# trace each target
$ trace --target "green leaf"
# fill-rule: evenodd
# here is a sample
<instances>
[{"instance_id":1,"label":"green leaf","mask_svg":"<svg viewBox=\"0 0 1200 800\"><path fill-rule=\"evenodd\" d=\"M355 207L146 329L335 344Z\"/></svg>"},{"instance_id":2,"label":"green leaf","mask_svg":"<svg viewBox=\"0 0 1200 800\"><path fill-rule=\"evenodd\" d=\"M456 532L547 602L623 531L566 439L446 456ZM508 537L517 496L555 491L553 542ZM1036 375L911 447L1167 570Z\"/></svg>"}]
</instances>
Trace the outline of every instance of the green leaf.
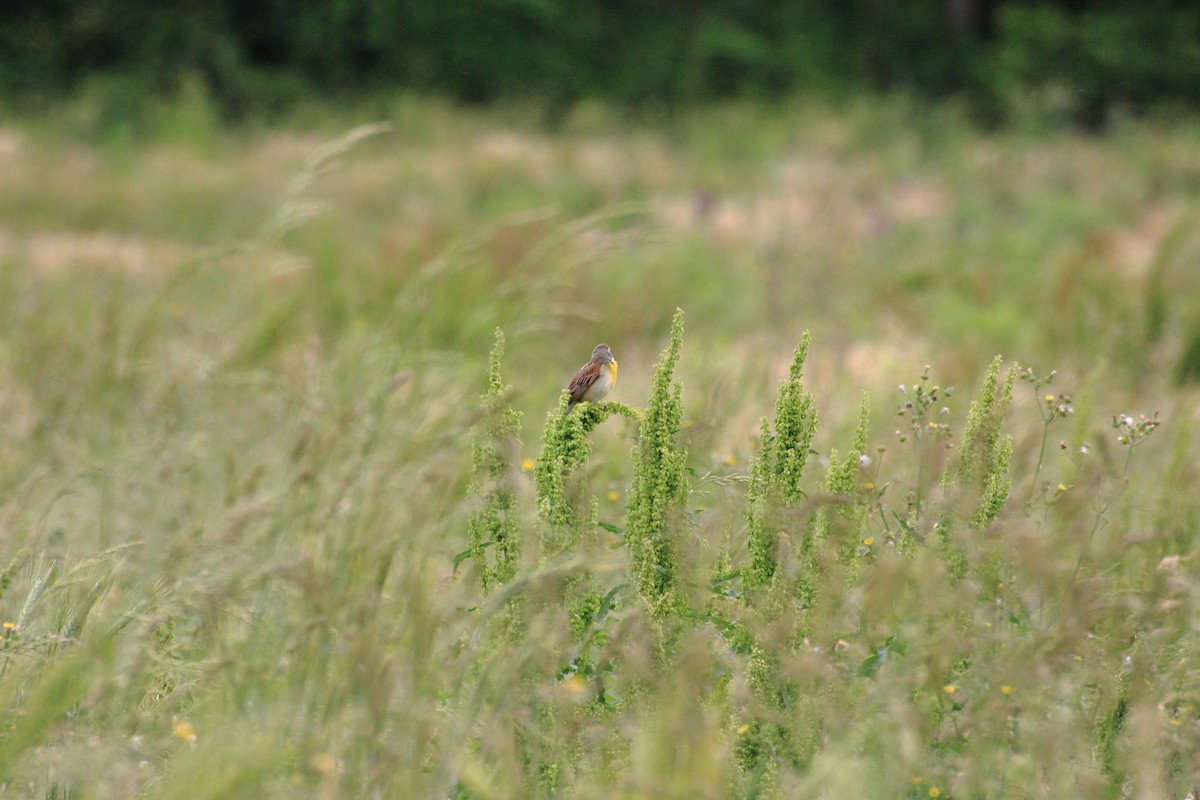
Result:
<instances>
[{"instance_id":1,"label":"green leaf","mask_svg":"<svg viewBox=\"0 0 1200 800\"><path fill-rule=\"evenodd\" d=\"M859 666L857 673L859 677L872 677L886 661L890 654L890 649L886 646L882 646L874 651L874 653L862 662Z\"/></svg>"},{"instance_id":2,"label":"green leaf","mask_svg":"<svg viewBox=\"0 0 1200 800\"><path fill-rule=\"evenodd\" d=\"M462 562L473 555L473 548L468 549L460 552L453 557L453 572L456 573Z\"/></svg>"},{"instance_id":3,"label":"green leaf","mask_svg":"<svg viewBox=\"0 0 1200 800\"><path fill-rule=\"evenodd\" d=\"M596 617L596 624L603 624L608 613L613 607L617 594L629 584L621 583L608 592L601 601Z\"/></svg>"},{"instance_id":4,"label":"green leaf","mask_svg":"<svg viewBox=\"0 0 1200 800\"><path fill-rule=\"evenodd\" d=\"M876 648L872 654L860 664L856 674L861 677L872 677L889 658L893 652L900 654L904 654L904 645L893 636L889 636L880 647Z\"/></svg>"}]
</instances>

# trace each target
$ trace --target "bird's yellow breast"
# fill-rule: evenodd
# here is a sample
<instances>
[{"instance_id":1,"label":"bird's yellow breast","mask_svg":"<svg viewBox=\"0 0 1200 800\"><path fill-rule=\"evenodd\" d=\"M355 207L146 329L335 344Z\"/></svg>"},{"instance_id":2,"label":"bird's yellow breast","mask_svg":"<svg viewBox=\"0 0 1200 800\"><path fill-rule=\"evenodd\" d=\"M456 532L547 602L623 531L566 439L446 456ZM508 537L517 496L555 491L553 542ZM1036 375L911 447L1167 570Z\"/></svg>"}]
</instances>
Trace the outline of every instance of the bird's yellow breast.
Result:
<instances>
[{"instance_id":1,"label":"bird's yellow breast","mask_svg":"<svg viewBox=\"0 0 1200 800\"><path fill-rule=\"evenodd\" d=\"M617 380L618 366L617 361L613 361L607 364L607 368L609 372L609 376L611 383L614 387Z\"/></svg>"}]
</instances>

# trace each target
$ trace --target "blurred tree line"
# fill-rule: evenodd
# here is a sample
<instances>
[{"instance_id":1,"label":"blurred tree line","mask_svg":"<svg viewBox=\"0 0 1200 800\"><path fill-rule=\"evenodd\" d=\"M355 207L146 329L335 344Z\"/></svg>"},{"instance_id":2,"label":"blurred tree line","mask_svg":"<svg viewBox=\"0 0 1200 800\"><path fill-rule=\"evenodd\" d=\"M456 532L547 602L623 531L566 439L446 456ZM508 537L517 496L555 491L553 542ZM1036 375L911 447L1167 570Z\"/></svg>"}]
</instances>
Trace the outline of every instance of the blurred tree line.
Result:
<instances>
[{"instance_id":1,"label":"blurred tree line","mask_svg":"<svg viewBox=\"0 0 1200 800\"><path fill-rule=\"evenodd\" d=\"M142 0L5 0L0 6L0 95L9 105L53 101L84 90L99 93L116 104L134 105L150 96L172 94L184 80L200 80L225 115L280 108L307 94L338 98L358 93L399 89L435 92L468 102L531 97L563 110L582 97L599 97L633 105L649 102L670 105L730 95L768 97L811 91L832 93L900 89L930 97L963 96L983 119L1001 120L1016 98L1048 98L1078 122L1098 124L1114 106L1136 112L1155 105L1200 105L1200 3L1183 0L780 0L475 0L466 3L440 0L183 0L171 4Z\"/></svg>"}]
</instances>

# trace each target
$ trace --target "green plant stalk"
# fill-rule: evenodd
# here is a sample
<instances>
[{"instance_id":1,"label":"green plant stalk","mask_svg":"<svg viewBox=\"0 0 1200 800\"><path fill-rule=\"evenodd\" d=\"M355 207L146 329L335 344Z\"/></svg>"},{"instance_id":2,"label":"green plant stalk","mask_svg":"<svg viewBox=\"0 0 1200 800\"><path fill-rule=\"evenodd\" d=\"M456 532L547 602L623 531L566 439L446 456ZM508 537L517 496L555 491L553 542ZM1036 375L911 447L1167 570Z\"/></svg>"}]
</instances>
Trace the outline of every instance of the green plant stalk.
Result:
<instances>
[{"instance_id":1,"label":"green plant stalk","mask_svg":"<svg viewBox=\"0 0 1200 800\"><path fill-rule=\"evenodd\" d=\"M683 409L680 384L672 378L682 345L683 311L678 309L673 319L670 345L664 350L656 368L649 403L640 425L638 443L633 452L633 478L630 495L627 535L634 581L652 619L662 621L683 611L685 601L679 590L679 553L684 527L681 512L687 494L685 449L680 441Z\"/></svg>"},{"instance_id":2,"label":"green plant stalk","mask_svg":"<svg viewBox=\"0 0 1200 800\"><path fill-rule=\"evenodd\" d=\"M778 563L776 518L785 510L797 507L807 497L801 484L818 421L812 394L804 389L801 380L811 338L806 331L794 353L788 376L778 389L773 434L766 417L761 418L758 446L751 461L750 480L746 501L747 545L750 559L743 575L743 585L749 592L765 587L774 576Z\"/></svg>"},{"instance_id":3,"label":"green plant stalk","mask_svg":"<svg viewBox=\"0 0 1200 800\"><path fill-rule=\"evenodd\" d=\"M1067 583L1068 589L1074 584L1091 543L1099 529L1107 522L1105 514L1115 495L1110 495L1101 506L1093 505L1096 515L1089 533L1084 542L1070 577ZM1126 451L1121 474L1121 481L1124 482L1127 478L1133 450L1137 443L1126 444Z\"/></svg>"},{"instance_id":4,"label":"green plant stalk","mask_svg":"<svg viewBox=\"0 0 1200 800\"><path fill-rule=\"evenodd\" d=\"M472 490L481 506L468 517L469 554L478 567L480 586L485 594L512 579L518 568L522 547L522 541L514 482L518 466L514 463L520 445L521 415L506 404L511 388L502 382L501 367L505 342L503 332L497 328L494 335L494 345L489 358L488 387L481 399L482 421L472 430L473 460L476 476Z\"/></svg>"},{"instance_id":5,"label":"green plant stalk","mask_svg":"<svg viewBox=\"0 0 1200 800\"><path fill-rule=\"evenodd\" d=\"M1037 481L1043 467L1045 450L1046 444L1048 440L1048 433L1050 421L1046 419L1044 411L1039 403L1039 411L1043 420L1043 424L1037 459L1034 472L1031 481L1029 494L1026 501L1026 508L1031 506L1037 487Z\"/></svg>"}]
</instances>

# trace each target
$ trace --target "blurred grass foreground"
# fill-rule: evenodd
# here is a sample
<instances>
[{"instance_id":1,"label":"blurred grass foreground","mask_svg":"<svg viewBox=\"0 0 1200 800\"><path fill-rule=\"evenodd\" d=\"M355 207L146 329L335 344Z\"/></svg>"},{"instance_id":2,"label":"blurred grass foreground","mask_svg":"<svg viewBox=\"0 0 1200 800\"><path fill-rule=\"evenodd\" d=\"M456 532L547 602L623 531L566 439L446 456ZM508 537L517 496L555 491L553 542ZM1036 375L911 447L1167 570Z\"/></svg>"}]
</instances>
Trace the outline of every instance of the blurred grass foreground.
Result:
<instances>
[{"instance_id":1,"label":"blurred grass foreground","mask_svg":"<svg viewBox=\"0 0 1200 800\"><path fill-rule=\"evenodd\" d=\"M1198 416L1200 131L1193 122L1121 122L1101 138L1033 131L980 134L951 107L904 102L711 106L657 124L627 125L600 106L581 104L550 134L512 106L476 112L405 98L387 108L386 123L352 129L318 113L290 127L225 129L199 104L163 108L152 137L96 140L78 136L79 107L0 129L0 795L31 798L1002 797L1184 798L1200 784ZM598 341L613 346L622 379L608 401L561 414L559 392Z\"/></svg>"}]
</instances>

